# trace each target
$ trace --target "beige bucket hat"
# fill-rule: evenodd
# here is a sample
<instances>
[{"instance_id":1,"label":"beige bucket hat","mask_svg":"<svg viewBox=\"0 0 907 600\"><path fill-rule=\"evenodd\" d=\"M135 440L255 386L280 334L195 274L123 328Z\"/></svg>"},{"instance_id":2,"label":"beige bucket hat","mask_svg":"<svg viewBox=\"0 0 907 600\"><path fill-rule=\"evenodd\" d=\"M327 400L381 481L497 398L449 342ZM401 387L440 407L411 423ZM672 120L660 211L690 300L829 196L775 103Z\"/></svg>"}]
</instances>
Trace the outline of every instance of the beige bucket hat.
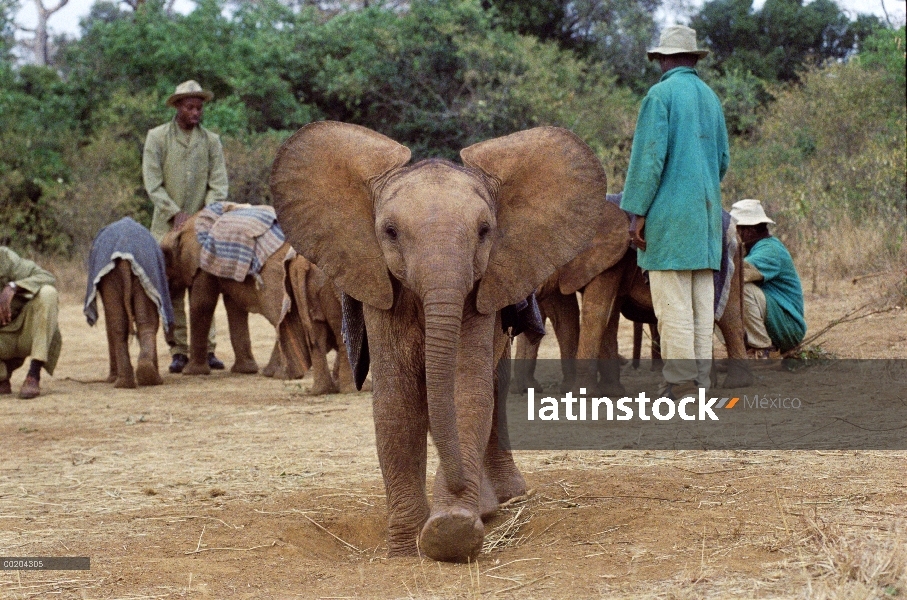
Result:
<instances>
[{"instance_id":1,"label":"beige bucket hat","mask_svg":"<svg viewBox=\"0 0 907 600\"><path fill-rule=\"evenodd\" d=\"M736 220L738 225L745 226L751 226L765 223L772 224L776 223L767 216L760 201L755 199L744 199L733 204L730 213L732 217Z\"/></svg>"},{"instance_id":2,"label":"beige bucket hat","mask_svg":"<svg viewBox=\"0 0 907 600\"><path fill-rule=\"evenodd\" d=\"M201 98L205 102L210 101L214 96L212 92L202 89L201 85L194 80L189 80L180 84L176 87L175 92L166 100L166 106L175 107L176 103L184 98L193 97Z\"/></svg>"},{"instance_id":3,"label":"beige bucket hat","mask_svg":"<svg viewBox=\"0 0 907 600\"><path fill-rule=\"evenodd\" d=\"M656 55L688 54L692 54L702 58L707 55L710 51L697 48L696 37L696 32L694 29L680 25L674 25L664 30L661 35L658 47L648 51L647 54L649 60L655 60Z\"/></svg>"}]
</instances>

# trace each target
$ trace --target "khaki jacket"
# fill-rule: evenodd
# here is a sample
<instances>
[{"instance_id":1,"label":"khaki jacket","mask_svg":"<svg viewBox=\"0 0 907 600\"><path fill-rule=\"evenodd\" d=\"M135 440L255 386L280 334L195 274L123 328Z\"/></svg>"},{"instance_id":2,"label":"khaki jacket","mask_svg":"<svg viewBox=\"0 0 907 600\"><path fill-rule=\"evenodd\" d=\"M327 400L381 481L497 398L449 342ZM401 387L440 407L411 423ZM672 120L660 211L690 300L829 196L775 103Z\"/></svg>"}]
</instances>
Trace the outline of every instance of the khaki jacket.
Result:
<instances>
[{"instance_id":1,"label":"khaki jacket","mask_svg":"<svg viewBox=\"0 0 907 600\"><path fill-rule=\"evenodd\" d=\"M21 257L6 246L0 246L0 291L11 282L16 283L17 291L12 302L12 321L0 329L3 332L18 331L22 326L21 312L23 308L44 285L55 285L55 277L32 261Z\"/></svg>"},{"instance_id":2,"label":"khaki jacket","mask_svg":"<svg viewBox=\"0 0 907 600\"><path fill-rule=\"evenodd\" d=\"M189 135L182 131L175 120L150 130L146 138L143 155L143 179L145 188L154 206L151 229L152 236L159 242L172 227L172 219L179 212L194 214L206 205L228 199L228 180L224 155L219 136L200 126L193 128Z\"/></svg>"},{"instance_id":3,"label":"khaki jacket","mask_svg":"<svg viewBox=\"0 0 907 600\"><path fill-rule=\"evenodd\" d=\"M0 246L0 286L5 287L12 281L16 284L17 290L11 305L13 320L8 324L0 328L0 355L4 360L20 355L16 353L20 338L27 333L46 353L44 368L48 373L53 374L62 349L62 337L57 323L28 317L29 311L25 309L28 304L43 287L55 285L55 277L32 261L21 257L5 246ZM8 378L9 374L5 365L0 371Z\"/></svg>"}]
</instances>

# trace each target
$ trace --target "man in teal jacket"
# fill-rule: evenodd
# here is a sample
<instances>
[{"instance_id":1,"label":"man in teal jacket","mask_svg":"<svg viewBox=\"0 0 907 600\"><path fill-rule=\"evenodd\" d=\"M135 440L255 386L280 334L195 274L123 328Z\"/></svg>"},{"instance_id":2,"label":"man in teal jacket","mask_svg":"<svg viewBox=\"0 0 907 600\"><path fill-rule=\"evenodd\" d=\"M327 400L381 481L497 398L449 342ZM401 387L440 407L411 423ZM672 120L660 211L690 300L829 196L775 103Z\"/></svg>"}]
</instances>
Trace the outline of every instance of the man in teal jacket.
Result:
<instances>
[{"instance_id":1,"label":"man in teal jacket","mask_svg":"<svg viewBox=\"0 0 907 600\"><path fill-rule=\"evenodd\" d=\"M710 387L714 301L713 271L720 268L722 236L722 212L720 183L729 165L728 137L721 103L713 91L699 79L694 66L709 51L697 49L695 30L682 26L671 26L662 34L659 46L648 53L649 59L659 61L663 75L643 101L637 123L621 208L638 216L631 236L638 249L638 265L648 271L654 307L658 319L662 356L666 359L661 396L675 397L682 392L692 392L694 387Z\"/></svg>"},{"instance_id":2,"label":"man in teal jacket","mask_svg":"<svg viewBox=\"0 0 907 600\"><path fill-rule=\"evenodd\" d=\"M747 252L744 262L744 323L747 339L747 353L756 358L768 358L775 349L784 352L791 349L801 342L806 332L802 286L791 256L782 242L770 235L767 224L775 224L766 214L759 200L745 199L732 205L731 214L737 222L737 228Z\"/></svg>"}]
</instances>

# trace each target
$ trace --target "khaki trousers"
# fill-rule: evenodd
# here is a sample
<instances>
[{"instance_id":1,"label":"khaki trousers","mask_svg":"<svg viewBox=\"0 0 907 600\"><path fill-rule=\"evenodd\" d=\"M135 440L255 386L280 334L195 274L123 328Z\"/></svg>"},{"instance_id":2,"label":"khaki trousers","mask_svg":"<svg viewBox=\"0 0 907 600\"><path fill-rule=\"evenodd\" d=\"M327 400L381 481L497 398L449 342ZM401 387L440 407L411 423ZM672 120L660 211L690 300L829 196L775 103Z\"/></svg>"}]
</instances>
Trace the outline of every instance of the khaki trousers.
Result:
<instances>
[{"instance_id":1,"label":"khaki trousers","mask_svg":"<svg viewBox=\"0 0 907 600\"><path fill-rule=\"evenodd\" d=\"M753 348L764 349L772 347L773 343L767 331L765 323L767 312L765 295L761 288L753 283L745 283L743 290L743 300L744 304L743 317L748 346Z\"/></svg>"},{"instance_id":2,"label":"khaki trousers","mask_svg":"<svg viewBox=\"0 0 907 600\"><path fill-rule=\"evenodd\" d=\"M709 388L712 353L712 336L714 325L714 294L713 271L708 269L689 271L648 271L654 311L658 320L658 328L661 338L661 350L665 363L663 375L666 382L672 384L694 382L700 386Z\"/></svg>"},{"instance_id":3,"label":"khaki trousers","mask_svg":"<svg viewBox=\"0 0 907 600\"><path fill-rule=\"evenodd\" d=\"M175 292L171 290L171 298L174 316L174 322L172 334L167 340L169 347L171 356L178 354L189 356L188 333L188 329L185 305L187 295L185 290L180 290ZM216 346L216 328L213 318L208 337L208 352L214 353Z\"/></svg>"},{"instance_id":4,"label":"khaki trousers","mask_svg":"<svg viewBox=\"0 0 907 600\"><path fill-rule=\"evenodd\" d=\"M8 360L20 365L22 360L28 357L45 363L45 368L52 374L60 352L60 339L58 325L58 292L53 286L45 285L24 306L21 313L13 323L0 330L0 381L9 379L10 374L4 361Z\"/></svg>"}]
</instances>

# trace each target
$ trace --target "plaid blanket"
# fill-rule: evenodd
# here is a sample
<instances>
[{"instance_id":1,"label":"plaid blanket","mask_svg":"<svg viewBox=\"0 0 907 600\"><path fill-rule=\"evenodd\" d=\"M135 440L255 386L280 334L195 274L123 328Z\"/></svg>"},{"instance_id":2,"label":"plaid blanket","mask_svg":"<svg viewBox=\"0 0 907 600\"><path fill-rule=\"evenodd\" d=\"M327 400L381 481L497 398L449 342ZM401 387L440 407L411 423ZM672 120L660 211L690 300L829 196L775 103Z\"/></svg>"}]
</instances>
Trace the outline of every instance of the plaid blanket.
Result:
<instances>
[{"instance_id":1,"label":"plaid blanket","mask_svg":"<svg viewBox=\"0 0 907 600\"><path fill-rule=\"evenodd\" d=\"M101 229L94 240L87 263L88 281L83 311L89 324L93 326L98 321L97 297L99 281L114 268L116 258L129 261L132 271L139 280L146 294L156 304L165 332L171 328L174 320L173 311L166 275L163 254L158 244L147 229L128 216Z\"/></svg>"},{"instance_id":2,"label":"plaid blanket","mask_svg":"<svg viewBox=\"0 0 907 600\"><path fill-rule=\"evenodd\" d=\"M721 266L720 270L714 272L714 278L715 298L714 303L715 319L719 320L722 316L727 304L732 280L735 270L733 259L737 249L736 223L727 210L722 211L722 229L723 233ZM622 198L622 192L615 194L607 194L607 200L619 206ZM626 213L630 219L630 227L631 231L635 228L636 214ZM635 249L635 245L630 246Z\"/></svg>"},{"instance_id":3,"label":"plaid blanket","mask_svg":"<svg viewBox=\"0 0 907 600\"><path fill-rule=\"evenodd\" d=\"M285 237L277 221L273 207L243 205L226 202L212 203L198 213L195 223L196 236L201 246L200 267L208 273L241 282L250 274L261 284L259 273L263 265L284 243Z\"/></svg>"}]
</instances>

